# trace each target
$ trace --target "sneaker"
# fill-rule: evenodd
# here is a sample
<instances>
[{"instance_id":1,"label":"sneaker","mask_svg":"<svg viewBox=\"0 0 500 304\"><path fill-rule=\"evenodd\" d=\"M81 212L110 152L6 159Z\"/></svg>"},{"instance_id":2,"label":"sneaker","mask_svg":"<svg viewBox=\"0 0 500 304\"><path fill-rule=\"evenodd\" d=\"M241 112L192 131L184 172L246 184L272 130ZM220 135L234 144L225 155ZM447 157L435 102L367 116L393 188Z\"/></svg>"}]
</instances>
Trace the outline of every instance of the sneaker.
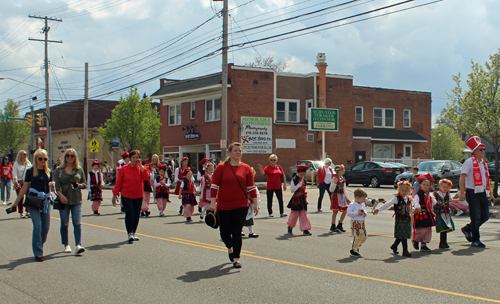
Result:
<instances>
[{"instance_id":1,"label":"sneaker","mask_svg":"<svg viewBox=\"0 0 500 304\"><path fill-rule=\"evenodd\" d=\"M463 214L465 212L461 210L458 210L455 215L455 216L459 216Z\"/></svg>"},{"instance_id":2,"label":"sneaker","mask_svg":"<svg viewBox=\"0 0 500 304\"><path fill-rule=\"evenodd\" d=\"M187 217L189 218L186 218L187 223L188 222L192 222L192 221L191 217Z\"/></svg>"},{"instance_id":3,"label":"sneaker","mask_svg":"<svg viewBox=\"0 0 500 304\"><path fill-rule=\"evenodd\" d=\"M133 244L134 240L133 233L129 233L128 236L128 242L129 244Z\"/></svg>"},{"instance_id":4,"label":"sneaker","mask_svg":"<svg viewBox=\"0 0 500 304\"><path fill-rule=\"evenodd\" d=\"M279 215L281 216L279 217L286 217L288 215L283 213Z\"/></svg>"},{"instance_id":5,"label":"sneaker","mask_svg":"<svg viewBox=\"0 0 500 304\"><path fill-rule=\"evenodd\" d=\"M37 256L36 258L35 256L35 261L38 262L43 262L44 261L44 257L42 256Z\"/></svg>"},{"instance_id":6,"label":"sneaker","mask_svg":"<svg viewBox=\"0 0 500 304\"><path fill-rule=\"evenodd\" d=\"M358 253L352 250L350 250L350 255L351 257L355 257L358 258L362 256Z\"/></svg>"},{"instance_id":7,"label":"sneaker","mask_svg":"<svg viewBox=\"0 0 500 304\"><path fill-rule=\"evenodd\" d=\"M303 230L303 235L310 236L313 234L311 233L307 230L305 230L304 232Z\"/></svg>"},{"instance_id":8,"label":"sneaker","mask_svg":"<svg viewBox=\"0 0 500 304\"><path fill-rule=\"evenodd\" d=\"M6 201L3 201L3 205L6 205Z\"/></svg>"},{"instance_id":9,"label":"sneaker","mask_svg":"<svg viewBox=\"0 0 500 304\"><path fill-rule=\"evenodd\" d=\"M292 229L293 231L293 228L289 226L288 227L288 234L293 234Z\"/></svg>"},{"instance_id":10,"label":"sneaker","mask_svg":"<svg viewBox=\"0 0 500 304\"><path fill-rule=\"evenodd\" d=\"M320 209L318 209L317 212L319 213L324 212Z\"/></svg>"},{"instance_id":11,"label":"sneaker","mask_svg":"<svg viewBox=\"0 0 500 304\"><path fill-rule=\"evenodd\" d=\"M136 235L134 232L133 237L134 241L138 241L141 239L137 236Z\"/></svg>"},{"instance_id":12,"label":"sneaker","mask_svg":"<svg viewBox=\"0 0 500 304\"><path fill-rule=\"evenodd\" d=\"M68 245L66 247L65 245L63 252L66 253L71 253L72 251L71 247Z\"/></svg>"},{"instance_id":13,"label":"sneaker","mask_svg":"<svg viewBox=\"0 0 500 304\"><path fill-rule=\"evenodd\" d=\"M242 230L241 232L241 236L245 236L245 234Z\"/></svg>"},{"instance_id":14,"label":"sneaker","mask_svg":"<svg viewBox=\"0 0 500 304\"><path fill-rule=\"evenodd\" d=\"M420 249L421 252L429 252L432 250L428 248L426 244L422 244L421 248Z\"/></svg>"},{"instance_id":15,"label":"sneaker","mask_svg":"<svg viewBox=\"0 0 500 304\"><path fill-rule=\"evenodd\" d=\"M412 243L415 250L419 250L419 243L414 240L412 240Z\"/></svg>"},{"instance_id":16,"label":"sneaker","mask_svg":"<svg viewBox=\"0 0 500 304\"><path fill-rule=\"evenodd\" d=\"M200 216L200 220L203 220L204 218L201 214Z\"/></svg>"},{"instance_id":17,"label":"sneaker","mask_svg":"<svg viewBox=\"0 0 500 304\"><path fill-rule=\"evenodd\" d=\"M486 247L481 241L475 241L477 242L472 242L471 245L471 247L483 248L487 248Z\"/></svg>"},{"instance_id":18,"label":"sneaker","mask_svg":"<svg viewBox=\"0 0 500 304\"><path fill-rule=\"evenodd\" d=\"M234 262L233 265L234 268L242 268L242 265L238 262Z\"/></svg>"},{"instance_id":19,"label":"sneaker","mask_svg":"<svg viewBox=\"0 0 500 304\"><path fill-rule=\"evenodd\" d=\"M257 238L260 236L258 234L254 233L248 235L250 236L248 237L253 238Z\"/></svg>"},{"instance_id":20,"label":"sneaker","mask_svg":"<svg viewBox=\"0 0 500 304\"><path fill-rule=\"evenodd\" d=\"M99 215L101 214L97 211L94 211L93 214L95 215Z\"/></svg>"},{"instance_id":21,"label":"sneaker","mask_svg":"<svg viewBox=\"0 0 500 304\"><path fill-rule=\"evenodd\" d=\"M141 210L140 216L143 217L145 216L145 213L142 211Z\"/></svg>"},{"instance_id":22,"label":"sneaker","mask_svg":"<svg viewBox=\"0 0 500 304\"><path fill-rule=\"evenodd\" d=\"M149 210L147 211L145 211L145 216L148 217L149 217L149 216L151 213Z\"/></svg>"},{"instance_id":23,"label":"sneaker","mask_svg":"<svg viewBox=\"0 0 500 304\"><path fill-rule=\"evenodd\" d=\"M461 230L463 234L464 234L467 241L472 242L472 235L471 233L466 231L464 226L463 228L462 226Z\"/></svg>"},{"instance_id":24,"label":"sneaker","mask_svg":"<svg viewBox=\"0 0 500 304\"><path fill-rule=\"evenodd\" d=\"M159 216L161 217L165 216L164 215L163 211L159 211Z\"/></svg>"},{"instance_id":25,"label":"sneaker","mask_svg":"<svg viewBox=\"0 0 500 304\"><path fill-rule=\"evenodd\" d=\"M9 206L12 204L12 202L8 201L7 201L6 205Z\"/></svg>"},{"instance_id":26,"label":"sneaker","mask_svg":"<svg viewBox=\"0 0 500 304\"><path fill-rule=\"evenodd\" d=\"M79 245L77 245L76 248L77 252L76 250L76 254L80 254L84 252L85 250L85 248L83 246Z\"/></svg>"},{"instance_id":27,"label":"sneaker","mask_svg":"<svg viewBox=\"0 0 500 304\"><path fill-rule=\"evenodd\" d=\"M269 214L269 217L274 217L274 215L273 214Z\"/></svg>"}]
</instances>

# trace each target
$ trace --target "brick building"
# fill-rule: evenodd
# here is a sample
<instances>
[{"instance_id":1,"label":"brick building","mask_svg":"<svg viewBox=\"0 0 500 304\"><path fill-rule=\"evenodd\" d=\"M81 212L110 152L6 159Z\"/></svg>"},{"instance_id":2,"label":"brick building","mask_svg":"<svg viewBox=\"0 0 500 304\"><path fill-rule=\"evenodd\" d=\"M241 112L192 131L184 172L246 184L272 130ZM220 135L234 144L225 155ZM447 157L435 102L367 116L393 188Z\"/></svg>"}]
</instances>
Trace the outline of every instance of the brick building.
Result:
<instances>
[{"instance_id":1,"label":"brick building","mask_svg":"<svg viewBox=\"0 0 500 304\"><path fill-rule=\"evenodd\" d=\"M339 109L339 132L325 132L325 151L335 164L344 164L348 166L357 162L374 158L405 159L428 159L431 154L431 93L367 87L353 86L353 76L326 74L326 108ZM318 79L319 73L300 74L296 73L277 73L270 69L229 65L228 78L228 142L242 141L242 117L267 117L271 123L268 149L244 154L243 161L253 166L259 163L266 166L270 152L278 155L280 164L288 174L288 168L301 159L320 160L322 152L321 132L308 131L308 107L320 107ZM220 112L221 80L221 72L192 79L174 80L161 79L160 88L151 97L161 100L160 115L162 123L160 144L165 155L188 156L192 167L203 157L219 158L220 152ZM257 175L256 180L262 180L261 176Z\"/></svg>"}]
</instances>

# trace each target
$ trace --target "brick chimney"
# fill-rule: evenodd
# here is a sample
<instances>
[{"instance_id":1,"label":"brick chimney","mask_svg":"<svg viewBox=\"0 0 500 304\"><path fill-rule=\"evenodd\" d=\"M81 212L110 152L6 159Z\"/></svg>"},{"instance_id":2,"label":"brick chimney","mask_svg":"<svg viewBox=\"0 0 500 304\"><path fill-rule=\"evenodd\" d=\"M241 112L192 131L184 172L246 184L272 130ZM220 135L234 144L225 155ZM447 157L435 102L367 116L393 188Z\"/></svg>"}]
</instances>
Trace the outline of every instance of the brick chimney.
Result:
<instances>
[{"instance_id":1,"label":"brick chimney","mask_svg":"<svg viewBox=\"0 0 500 304\"><path fill-rule=\"evenodd\" d=\"M319 72L318 81L319 90L318 91L318 105L316 105L320 108L325 108L326 106L326 67L327 69L326 57L325 53L318 53L317 58L316 66Z\"/></svg>"}]
</instances>

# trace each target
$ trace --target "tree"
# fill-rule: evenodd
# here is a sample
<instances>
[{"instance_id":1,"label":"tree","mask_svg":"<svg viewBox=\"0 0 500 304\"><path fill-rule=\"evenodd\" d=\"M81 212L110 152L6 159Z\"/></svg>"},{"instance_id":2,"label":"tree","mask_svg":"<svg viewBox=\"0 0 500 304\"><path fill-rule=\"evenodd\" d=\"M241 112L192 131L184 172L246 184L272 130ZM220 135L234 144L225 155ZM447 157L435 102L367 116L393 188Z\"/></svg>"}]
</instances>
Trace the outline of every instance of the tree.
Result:
<instances>
[{"instance_id":1,"label":"tree","mask_svg":"<svg viewBox=\"0 0 500 304\"><path fill-rule=\"evenodd\" d=\"M432 156L434 159L447 160L453 160L460 161L464 158L462 152L466 146L458 134L451 128L447 126L443 125L434 129L431 140L432 150Z\"/></svg>"},{"instance_id":2,"label":"tree","mask_svg":"<svg viewBox=\"0 0 500 304\"><path fill-rule=\"evenodd\" d=\"M270 56L266 58L259 57L255 57L255 61L251 63L247 63L246 66L255 67L271 68L277 72L283 72L288 68L288 64L283 60L275 60L273 56Z\"/></svg>"},{"instance_id":3,"label":"tree","mask_svg":"<svg viewBox=\"0 0 500 304\"><path fill-rule=\"evenodd\" d=\"M2 155L9 154L13 154L22 149L27 149L30 137L30 128L25 121L7 120L0 120L0 154ZM19 109L20 103L15 103L12 99L8 99L3 111L3 113L0 109L0 114L6 115L9 117L20 117Z\"/></svg>"},{"instance_id":4,"label":"tree","mask_svg":"<svg viewBox=\"0 0 500 304\"><path fill-rule=\"evenodd\" d=\"M461 75L453 76L456 86L448 96L452 103L447 105L448 108L445 114L445 118L449 121L454 130L465 133L469 135L477 135L484 141L489 143L494 147L495 160L494 195L497 197L499 176L498 172L499 166L500 125L500 51L489 57L489 61L485 63L484 67L471 61L472 72L468 75L467 84L468 90L464 90L461 86Z\"/></svg>"},{"instance_id":5,"label":"tree","mask_svg":"<svg viewBox=\"0 0 500 304\"><path fill-rule=\"evenodd\" d=\"M131 88L129 92L125 97L121 97L119 103L112 112L112 117L106 121L104 125L99 128L99 132L105 143L111 149L112 138L120 138L120 145L123 150L128 151L136 149L140 150L144 159L159 151L160 143L160 128L161 124L158 111L153 106L150 99L145 96L141 99L136 88Z\"/></svg>"}]
</instances>

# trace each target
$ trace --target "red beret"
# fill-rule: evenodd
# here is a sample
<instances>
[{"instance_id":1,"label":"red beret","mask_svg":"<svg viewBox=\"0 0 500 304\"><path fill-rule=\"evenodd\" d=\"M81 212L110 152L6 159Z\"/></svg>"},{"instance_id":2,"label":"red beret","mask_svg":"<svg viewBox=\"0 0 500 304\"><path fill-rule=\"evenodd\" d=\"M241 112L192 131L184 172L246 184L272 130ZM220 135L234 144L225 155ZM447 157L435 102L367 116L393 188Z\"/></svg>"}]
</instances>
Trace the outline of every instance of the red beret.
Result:
<instances>
[{"instance_id":1,"label":"red beret","mask_svg":"<svg viewBox=\"0 0 500 304\"><path fill-rule=\"evenodd\" d=\"M422 180L424 179L428 179L432 182L431 183L435 182L435 181L432 176L428 173L423 175L422 175L417 178L417 180L420 184Z\"/></svg>"},{"instance_id":2,"label":"red beret","mask_svg":"<svg viewBox=\"0 0 500 304\"><path fill-rule=\"evenodd\" d=\"M209 162L210 160L206 158L204 158L198 163L202 165L206 162Z\"/></svg>"},{"instance_id":3,"label":"red beret","mask_svg":"<svg viewBox=\"0 0 500 304\"><path fill-rule=\"evenodd\" d=\"M121 154L121 157L124 158L129 157L129 152L123 152L125 153Z\"/></svg>"},{"instance_id":4,"label":"red beret","mask_svg":"<svg viewBox=\"0 0 500 304\"><path fill-rule=\"evenodd\" d=\"M92 166L96 165L100 166L100 165L99 161L93 161L91 165Z\"/></svg>"},{"instance_id":5,"label":"red beret","mask_svg":"<svg viewBox=\"0 0 500 304\"><path fill-rule=\"evenodd\" d=\"M309 167L305 165L296 165L297 169L297 172L306 172Z\"/></svg>"},{"instance_id":6,"label":"red beret","mask_svg":"<svg viewBox=\"0 0 500 304\"><path fill-rule=\"evenodd\" d=\"M142 159L142 164L149 163L149 159L144 159L143 161Z\"/></svg>"},{"instance_id":7,"label":"red beret","mask_svg":"<svg viewBox=\"0 0 500 304\"><path fill-rule=\"evenodd\" d=\"M162 164L158 166L158 170L162 169L166 171L167 167L166 165L162 165Z\"/></svg>"}]
</instances>

